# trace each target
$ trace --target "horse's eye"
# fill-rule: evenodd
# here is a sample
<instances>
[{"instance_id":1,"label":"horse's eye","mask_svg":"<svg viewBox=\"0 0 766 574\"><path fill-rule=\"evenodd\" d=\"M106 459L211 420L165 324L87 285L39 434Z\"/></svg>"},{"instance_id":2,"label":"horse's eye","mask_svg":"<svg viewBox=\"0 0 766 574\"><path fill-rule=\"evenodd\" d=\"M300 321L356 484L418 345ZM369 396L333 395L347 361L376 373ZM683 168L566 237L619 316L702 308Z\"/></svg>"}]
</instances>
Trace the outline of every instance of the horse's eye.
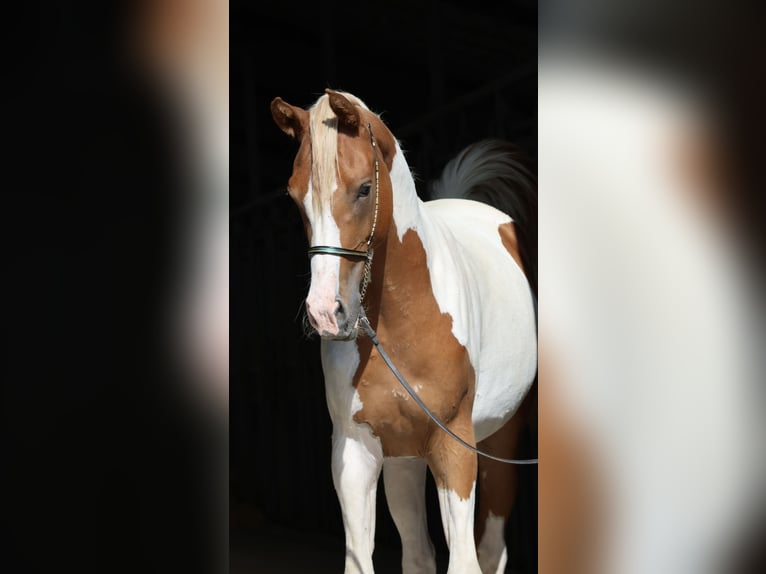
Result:
<instances>
[{"instance_id":1,"label":"horse's eye","mask_svg":"<svg viewBox=\"0 0 766 574\"><path fill-rule=\"evenodd\" d=\"M357 193L357 197L367 197L369 194L371 189L371 185L370 183L366 183L361 185Z\"/></svg>"}]
</instances>

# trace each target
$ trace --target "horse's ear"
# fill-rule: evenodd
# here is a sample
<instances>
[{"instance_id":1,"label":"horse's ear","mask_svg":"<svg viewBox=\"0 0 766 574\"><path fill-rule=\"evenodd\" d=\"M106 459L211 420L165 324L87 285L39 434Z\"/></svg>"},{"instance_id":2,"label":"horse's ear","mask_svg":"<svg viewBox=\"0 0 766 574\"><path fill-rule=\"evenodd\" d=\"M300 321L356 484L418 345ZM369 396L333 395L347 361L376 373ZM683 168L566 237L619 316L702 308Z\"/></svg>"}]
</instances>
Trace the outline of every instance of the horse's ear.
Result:
<instances>
[{"instance_id":1,"label":"horse's ear","mask_svg":"<svg viewBox=\"0 0 766 574\"><path fill-rule=\"evenodd\" d=\"M271 111L274 121L281 130L289 136L295 139L299 139L305 131L308 124L308 112L298 107L286 103L280 97L276 97L271 103Z\"/></svg>"},{"instance_id":2,"label":"horse's ear","mask_svg":"<svg viewBox=\"0 0 766 574\"><path fill-rule=\"evenodd\" d=\"M329 95L329 102L332 109L338 117L339 124L348 128L355 130L360 124L360 116L358 107L341 94L328 88L324 91Z\"/></svg>"}]
</instances>

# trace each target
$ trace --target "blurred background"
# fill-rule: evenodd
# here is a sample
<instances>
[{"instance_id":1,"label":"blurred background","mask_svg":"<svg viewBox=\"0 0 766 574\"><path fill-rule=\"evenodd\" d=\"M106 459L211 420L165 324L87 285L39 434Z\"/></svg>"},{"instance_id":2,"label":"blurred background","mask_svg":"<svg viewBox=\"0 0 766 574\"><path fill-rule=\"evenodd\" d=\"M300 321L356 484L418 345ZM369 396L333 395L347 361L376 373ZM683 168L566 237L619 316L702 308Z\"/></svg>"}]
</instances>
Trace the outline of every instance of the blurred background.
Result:
<instances>
[{"instance_id":1,"label":"blurred background","mask_svg":"<svg viewBox=\"0 0 766 574\"><path fill-rule=\"evenodd\" d=\"M540 342L539 566L541 572L743 573L764 571L765 501L763 327L763 145L758 140L763 128L763 82L753 70L762 68L765 54L756 39L762 15L745 3L698 2L610 2L586 1L541 3L538 95Z\"/></svg>"},{"instance_id":2,"label":"blurred background","mask_svg":"<svg viewBox=\"0 0 766 574\"><path fill-rule=\"evenodd\" d=\"M227 504L228 308L228 2L215 0L65 1L15 4L4 9L2 117L4 145L0 217L3 253L2 359L0 369L0 509L0 570L7 572L224 572L228 570Z\"/></svg>"},{"instance_id":3,"label":"blurred background","mask_svg":"<svg viewBox=\"0 0 766 574\"><path fill-rule=\"evenodd\" d=\"M490 136L509 140L524 150L534 166L537 143L537 7L535 2L448 1L406 2L396 0L382 5L335 0L315 6L290 7L278 2L231 2L231 217L230 492L232 572L337 572L342 568L345 544L340 511L330 474L331 426L325 399L318 338L308 339L302 333L302 306L310 281L306 238L297 209L284 191L298 147L274 125L268 104L277 96L294 105L308 107L329 87L352 92L382 117L402 145L423 199L428 199L428 182L438 177L447 161L469 144ZM536 468L523 467L518 504L508 528L509 572L536 572ZM379 572L401 572L399 538L388 512L381 485L379 489L375 561ZM446 551L433 481L428 484L429 522L442 569L446 569ZM536 455L536 433L531 428L525 437L524 456Z\"/></svg>"}]
</instances>

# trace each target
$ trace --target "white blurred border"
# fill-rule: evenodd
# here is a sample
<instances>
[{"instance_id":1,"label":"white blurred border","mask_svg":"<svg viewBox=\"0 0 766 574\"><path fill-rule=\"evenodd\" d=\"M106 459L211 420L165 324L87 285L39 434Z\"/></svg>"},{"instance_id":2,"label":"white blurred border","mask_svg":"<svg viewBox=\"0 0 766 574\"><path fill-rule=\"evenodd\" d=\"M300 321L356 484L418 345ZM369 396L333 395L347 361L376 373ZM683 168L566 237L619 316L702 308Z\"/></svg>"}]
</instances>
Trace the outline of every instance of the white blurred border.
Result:
<instances>
[{"instance_id":1,"label":"white blurred border","mask_svg":"<svg viewBox=\"0 0 766 574\"><path fill-rule=\"evenodd\" d=\"M592 53L542 51L539 70L539 262L541 345L551 344L547 356L555 366L556 377L541 380L594 456L589 462L598 476L602 529L590 565L604 572L690 574L726 571L726 560L756 510L763 507L764 459L761 390L754 342L762 341L748 265L700 178L683 165L684 147L709 132L714 116L703 93L666 75ZM546 425L546 404L541 400L540 426ZM545 472L545 452L541 452L541 473ZM730 191L715 184L723 198ZM541 543L541 553L556 551ZM567 489L565 476L558 487Z\"/></svg>"}]
</instances>

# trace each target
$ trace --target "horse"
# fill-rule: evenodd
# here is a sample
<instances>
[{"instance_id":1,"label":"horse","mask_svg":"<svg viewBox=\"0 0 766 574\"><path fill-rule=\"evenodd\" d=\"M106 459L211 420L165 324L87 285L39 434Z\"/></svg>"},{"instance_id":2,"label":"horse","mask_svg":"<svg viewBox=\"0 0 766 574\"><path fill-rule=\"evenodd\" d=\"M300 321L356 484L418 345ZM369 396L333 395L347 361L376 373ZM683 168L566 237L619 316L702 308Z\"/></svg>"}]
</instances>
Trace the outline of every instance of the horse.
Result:
<instances>
[{"instance_id":1,"label":"horse","mask_svg":"<svg viewBox=\"0 0 766 574\"><path fill-rule=\"evenodd\" d=\"M435 572L435 551L428 534L425 498L426 471L430 469L437 487L442 524L449 550L449 574L504 573L507 559L504 531L512 507L516 478L514 467L477 456L437 427L401 386L361 327L366 320L397 367L428 407L457 436L498 456L513 456L518 442L525 402L537 374L536 304L530 285L535 261L529 255L537 238L518 229L512 216L481 202L463 198L472 190L489 197L502 195L520 217L528 217L536 196L524 185L514 185L523 175L517 163L498 145L475 146L449 163L435 189L440 199L421 201L399 142L377 114L351 93L328 89L306 110L276 98L271 103L272 118L281 130L300 144L286 190L300 211L309 245L311 281L305 307L310 326L319 334L327 404L333 427L331 469L345 529L345 573L373 573L376 491L381 470L388 506L402 541L403 573ZM480 510L475 522L477 478Z\"/></svg>"}]
</instances>

